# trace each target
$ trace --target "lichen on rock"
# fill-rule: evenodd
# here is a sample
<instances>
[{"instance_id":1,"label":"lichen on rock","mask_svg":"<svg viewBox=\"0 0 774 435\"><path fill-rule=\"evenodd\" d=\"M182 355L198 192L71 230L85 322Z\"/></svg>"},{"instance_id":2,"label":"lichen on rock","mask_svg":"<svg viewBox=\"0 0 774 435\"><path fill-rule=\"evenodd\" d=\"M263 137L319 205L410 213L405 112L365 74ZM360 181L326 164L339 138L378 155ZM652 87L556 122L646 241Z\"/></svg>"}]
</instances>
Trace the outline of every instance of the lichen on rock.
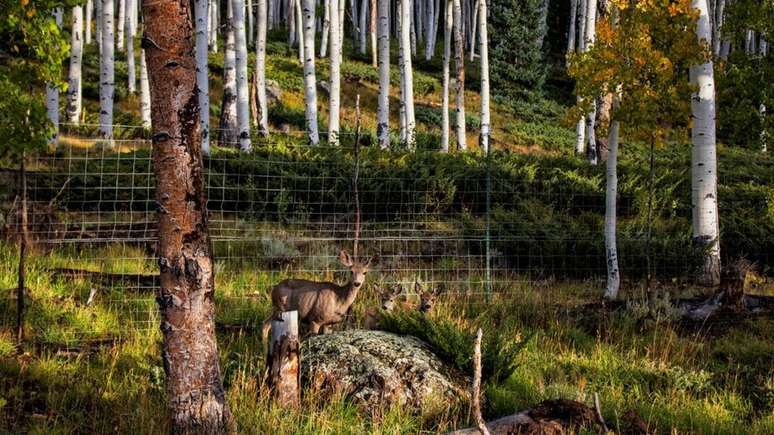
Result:
<instances>
[{"instance_id":1,"label":"lichen on rock","mask_svg":"<svg viewBox=\"0 0 774 435\"><path fill-rule=\"evenodd\" d=\"M302 343L301 377L305 387L323 391L341 393L357 403L368 408L396 405L408 407L417 412L431 412L434 408L438 410L463 403L467 395L464 377L450 369L432 353L426 344L414 337L394 334L380 331L350 330L311 337Z\"/></svg>"}]
</instances>

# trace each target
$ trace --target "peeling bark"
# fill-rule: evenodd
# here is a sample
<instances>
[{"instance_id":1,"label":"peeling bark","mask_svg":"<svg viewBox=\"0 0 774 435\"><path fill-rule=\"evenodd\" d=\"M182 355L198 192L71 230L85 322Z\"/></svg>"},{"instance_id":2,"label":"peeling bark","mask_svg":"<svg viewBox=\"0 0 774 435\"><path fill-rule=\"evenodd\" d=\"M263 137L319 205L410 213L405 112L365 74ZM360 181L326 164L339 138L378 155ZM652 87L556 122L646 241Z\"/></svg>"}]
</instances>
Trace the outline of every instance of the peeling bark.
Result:
<instances>
[{"instance_id":1,"label":"peeling bark","mask_svg":"<svg viewBox=\"0 0 774 435\"><path fill-rule=\"evenodd\" d=\"M167 378L167 393L173 433L222 433L232 430L232 420L221 381L214 321L214 275L207 219L199 125L199 112L190 3L171 0L142 0L145 23L143 46L146 51L151 90L153 127L153 163L155 175L159 241L158 249L161 287L157 297L161 312L161 328L163 335L162 357Z\"/></svg>"}]
</instances>

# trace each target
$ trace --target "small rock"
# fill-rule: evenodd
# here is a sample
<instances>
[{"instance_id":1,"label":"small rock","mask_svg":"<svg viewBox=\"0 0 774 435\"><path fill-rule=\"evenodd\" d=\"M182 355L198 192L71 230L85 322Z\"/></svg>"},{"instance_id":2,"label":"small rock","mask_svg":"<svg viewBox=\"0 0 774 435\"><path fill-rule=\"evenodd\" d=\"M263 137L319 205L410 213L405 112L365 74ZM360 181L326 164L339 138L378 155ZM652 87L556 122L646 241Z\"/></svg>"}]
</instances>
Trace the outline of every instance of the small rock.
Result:
<instances>
[{"instance_id":1,"label":"small rock","mask_svg":"<svg viewBox=\"0 0 774 435\"><path fill-rule=\"evenodd\" d=\"M266 80L266 89L267 105L271 105L277 103L281 100L282 92L281 88L278 82L275 80L268 79L270 80Z\"/></svg>"}]
</instances>

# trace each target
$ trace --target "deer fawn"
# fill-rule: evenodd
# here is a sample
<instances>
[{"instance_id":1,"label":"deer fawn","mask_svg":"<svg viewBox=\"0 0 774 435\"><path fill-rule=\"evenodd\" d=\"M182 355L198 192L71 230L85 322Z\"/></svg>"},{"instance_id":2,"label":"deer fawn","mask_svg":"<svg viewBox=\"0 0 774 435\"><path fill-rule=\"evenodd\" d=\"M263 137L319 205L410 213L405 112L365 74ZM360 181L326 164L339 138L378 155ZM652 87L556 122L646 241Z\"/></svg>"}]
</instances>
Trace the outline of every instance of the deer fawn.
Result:
<instances>
[{"instance_id":1,"label":"deer fawn","mask_svg":"<svg viewBox=\"0 0 774 435\"><path fill-rule=\"evenodd\" d=\"M341 286L331 282L319 282L306 280L292 279L285 280L273 287L271 292L273 309L271 316L263 322L263 331L264 343L267 339L272 319L278 319L281 312L297 310L299 319L309 324L311 334L318 334L321 328L327 333L327 326L341 322L349 310L365 280L369 267L377 262L377 257L372 257L364 263L355 260L343 249L338 258L341 264L349 268L351 272L350 279L345 285Z\"/></svg>"},{"instance_id":2,"label":"deer fawn","mask_svg":"<svg viewBox=\"0 0 774 435\"><path fill-rule=\"evenodd\" d=\"M381 301L380 309L384 312L391 312L395 308L398 297L402 294L402 288L399 284L395 284L387 292L378 291ZM379 309L374 308L370 308L366 311L366 315L364 323L365 329L373 330L378 329L381 318L381 313Z\"/></svg>"},{"instance_id":3,"label":"deer fawn","mask_svg":"<svg viewBox=\"0 0 774 435\"><path fill-rule=\"evenodd\" d=\"M415 290L420 296L420 303L418 308L421 313L426 314L430 312L433 308L436 302L437 297L439 293L435 286L428 291L424 289L424 286L417 281L415 281Z\"/></svg>"}]
</instances>

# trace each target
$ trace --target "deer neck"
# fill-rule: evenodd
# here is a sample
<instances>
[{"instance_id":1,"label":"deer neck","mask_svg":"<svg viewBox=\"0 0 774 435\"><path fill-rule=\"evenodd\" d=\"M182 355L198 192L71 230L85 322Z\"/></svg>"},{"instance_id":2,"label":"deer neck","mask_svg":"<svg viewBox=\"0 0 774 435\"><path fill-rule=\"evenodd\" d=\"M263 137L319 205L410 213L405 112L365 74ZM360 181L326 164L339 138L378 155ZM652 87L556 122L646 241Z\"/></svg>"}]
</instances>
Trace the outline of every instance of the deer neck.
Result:
<instances>
[{"instance_id":1,"label":"deer neck","mask_svg":"<svg viewBox=\"0 0 774 435\"><path fill-rule=\"evenodd\" d=\"M339 288L338 296L339 302L342 306L348 307L352 305L359 291L359 288L355 287L353 282L350 280L347 284Z\"/></svg>"}]
</instances>

